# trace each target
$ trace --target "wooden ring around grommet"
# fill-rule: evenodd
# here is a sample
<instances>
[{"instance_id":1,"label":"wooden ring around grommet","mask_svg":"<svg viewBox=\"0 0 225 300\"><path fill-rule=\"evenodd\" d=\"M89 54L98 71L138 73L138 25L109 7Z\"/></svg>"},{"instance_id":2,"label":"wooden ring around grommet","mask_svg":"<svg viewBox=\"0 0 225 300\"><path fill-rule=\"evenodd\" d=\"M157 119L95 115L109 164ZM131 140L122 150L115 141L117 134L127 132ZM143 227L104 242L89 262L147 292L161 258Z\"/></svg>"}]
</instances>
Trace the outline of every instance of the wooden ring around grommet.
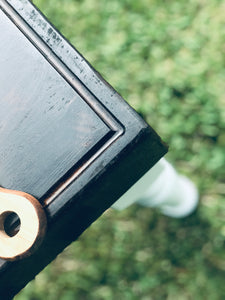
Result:
<instances>
[{"instance_id":1,"label":"wooden ring around grommet","mask_svg":"<svg viewBox=\"0 0 225 300\"><path fill-rule=\"evenodd\" d=\"M46 231L47 221L45 213L39 201L32 196L23 192L8 190L0 187L0 258L7 260L14 260L26 257L30 255L35 251L42 241L44 237ZM8 217L13 214L16 214L20 221L20 226L18 231L13 236L9 235L6 229L6 222Z\"/></svg>"}]
</instances>

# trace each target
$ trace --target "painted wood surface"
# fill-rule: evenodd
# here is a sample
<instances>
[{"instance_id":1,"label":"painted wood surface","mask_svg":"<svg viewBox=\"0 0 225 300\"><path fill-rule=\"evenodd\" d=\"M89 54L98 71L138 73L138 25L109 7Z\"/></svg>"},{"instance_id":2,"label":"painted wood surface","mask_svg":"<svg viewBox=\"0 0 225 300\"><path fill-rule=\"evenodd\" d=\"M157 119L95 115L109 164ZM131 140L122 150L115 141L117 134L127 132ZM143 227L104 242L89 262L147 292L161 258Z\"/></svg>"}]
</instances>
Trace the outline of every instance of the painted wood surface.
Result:
<instances>
[{"instance_id":1,"label":"painted wood surface","mask_svg":"<svg viewBox=\"0 0 225 300\"><path fill-rule=\"evenodd\" d=\"M39 249L30 257L14 262L0 260L0 299L9 299L21 289L68 245L74 240L136 181L166 153L167 149L158 136L121 97L52 26L27 0L0 0L0 184L3 188L20 190L36 197L42 205L47 216L48 228L45 239Z\"/></svg>"}]
</instances>

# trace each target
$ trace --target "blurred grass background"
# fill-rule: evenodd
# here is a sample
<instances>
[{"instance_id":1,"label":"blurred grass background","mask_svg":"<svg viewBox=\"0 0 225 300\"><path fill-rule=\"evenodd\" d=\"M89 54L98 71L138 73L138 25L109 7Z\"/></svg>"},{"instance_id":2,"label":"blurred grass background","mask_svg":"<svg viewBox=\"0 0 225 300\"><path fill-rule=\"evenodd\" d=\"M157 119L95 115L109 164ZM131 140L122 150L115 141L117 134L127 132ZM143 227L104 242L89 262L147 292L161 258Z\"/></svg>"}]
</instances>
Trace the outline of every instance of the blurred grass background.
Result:
<instances>
[{"instance_id":1,"label":"blurred grass background","mask_svg":"<svg viewBox=\"0 0 225 300\"><path fill-rule=\"evenodd\" d=\"M167 157L179 171L189 176L198 185L201 195L199 208L192 216L179 220L167 218L155 210L133 206L122 212L109 210L84 233L80 239L69 247L65 251L16 297L16 300L62 299L67 300L79 299L84 300L138 300L165 299L172 300L225 299L225 182L224 154L225 135L225 1L215 0L167 0L101 0L35 0L34 2L47 16L51 21L90 62L155 129L170 146L170 151Z\"/></svg>"}]
</instances>

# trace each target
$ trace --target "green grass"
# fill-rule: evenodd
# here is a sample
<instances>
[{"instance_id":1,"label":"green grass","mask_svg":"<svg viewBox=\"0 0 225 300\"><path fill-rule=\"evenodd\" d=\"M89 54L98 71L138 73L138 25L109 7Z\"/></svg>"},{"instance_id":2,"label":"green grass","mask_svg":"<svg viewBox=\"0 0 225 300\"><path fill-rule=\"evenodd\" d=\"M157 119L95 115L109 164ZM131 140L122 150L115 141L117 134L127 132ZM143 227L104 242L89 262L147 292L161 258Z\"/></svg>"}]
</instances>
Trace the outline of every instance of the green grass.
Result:
<instances>
[{"instance_id":1,"label":"green grass","mask_svg":"<svg viewBox=\"0 0 225 300\"><path fill-rule=\"evenodd\" d=\"M177 220L166 217L154 210L133 206L122 212L109 210L84 233L81 238L67 249L15 298L18 300L37 300L41 299L56 300L115 300L157 300L161 299L176 300L219 300L225 299L225 188L224 180L225 176L225 120L225 2L217 0L173 0L113 0L109 1L85 0L35 0L34 2L90 62L155 129L170 146L170 151L167 156L179 171L191 177L198 186L201 196L199 208L193 215L185 219Z\"/></svg>"}]
</instances>

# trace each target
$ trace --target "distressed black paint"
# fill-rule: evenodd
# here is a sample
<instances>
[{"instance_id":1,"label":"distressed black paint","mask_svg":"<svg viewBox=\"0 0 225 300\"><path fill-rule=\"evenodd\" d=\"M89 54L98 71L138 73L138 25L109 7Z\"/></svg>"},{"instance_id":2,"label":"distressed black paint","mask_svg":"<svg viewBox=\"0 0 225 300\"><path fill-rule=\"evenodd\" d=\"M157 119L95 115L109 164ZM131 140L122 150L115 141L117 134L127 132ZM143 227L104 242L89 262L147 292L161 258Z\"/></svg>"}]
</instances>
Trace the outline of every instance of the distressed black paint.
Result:
<instances>
[{"instance_id":1,"label":"distressed black paint","mask_svg":"<svg viewBox=\"0 0 225 300\"><path fill-rule=\"evenodd\" d=\"M157 135L115 91L101 77L70 44L66 41L27 0L0 0L0 156L0 185L9 189L22 190L36 196L45 208L48 218L48 231L45 241L36 254L25 260L11 263L0 260L0 298L6 299L17 293L22 288L42 269L50 262L70 243L74 240L139 178L164 155L167 150Z\"/></svg>"}]
</instances>

